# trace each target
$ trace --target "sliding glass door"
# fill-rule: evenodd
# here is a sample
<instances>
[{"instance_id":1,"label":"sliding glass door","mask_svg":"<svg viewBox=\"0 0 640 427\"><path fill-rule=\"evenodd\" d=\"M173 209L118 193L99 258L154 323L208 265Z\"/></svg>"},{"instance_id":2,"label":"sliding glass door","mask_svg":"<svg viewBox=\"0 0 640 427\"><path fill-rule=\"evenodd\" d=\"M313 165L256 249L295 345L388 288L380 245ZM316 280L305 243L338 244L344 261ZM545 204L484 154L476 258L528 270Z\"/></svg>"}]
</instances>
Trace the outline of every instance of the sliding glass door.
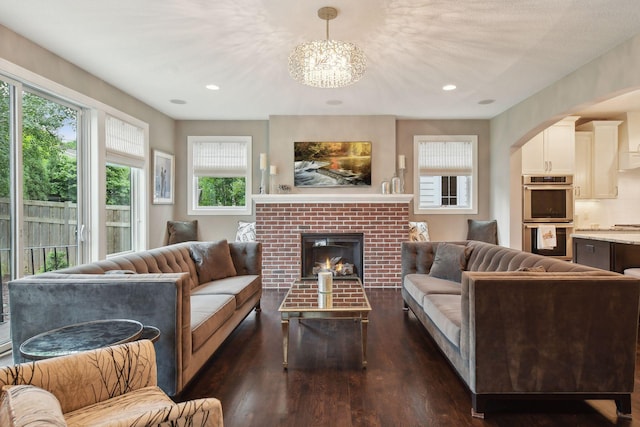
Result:
<instances>
[{"instance_id":1,"label":"sliding glass door","mask_svg":"<svg viewBox=\"0 0 640 427\"><path fill-rule=\"evenodd\" d=\"M0 321L0 352L9 348L9 328L10 316L8 303L7 281L26 275L32 275L77 264L83 252L81 245L82 212L80 199L82 162L79 161L82 147L82 110L63 101L24 87L19 83L0 77L0 277L2 288L2 309Z\"/></svg>"},{"instance_id":2,"label":"sliding glass door","mask_svg":"<svg viewBox=\"0 0 640 427\"><path fill-rule=\"evenodd\" d=\"M78 178L78 130L80 114L79 110L39 94L24 91L22 98L22 140L23 226L24 262L25 274L36 274L78 264L78 242L80 223L78 205L78 190L80 186Z\"/></svg>"}]
</instances>

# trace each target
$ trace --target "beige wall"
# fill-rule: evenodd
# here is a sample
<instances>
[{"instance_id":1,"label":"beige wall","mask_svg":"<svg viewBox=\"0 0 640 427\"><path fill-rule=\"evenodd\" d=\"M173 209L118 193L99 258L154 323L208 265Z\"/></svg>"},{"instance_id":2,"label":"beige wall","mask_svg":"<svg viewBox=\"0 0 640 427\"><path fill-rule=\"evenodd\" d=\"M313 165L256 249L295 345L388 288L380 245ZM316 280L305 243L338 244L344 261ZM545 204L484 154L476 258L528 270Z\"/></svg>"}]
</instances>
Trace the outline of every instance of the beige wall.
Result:
<instances>
[{"instance_id":1,"label":"beige wall","mask_svg":"<svg viewBox=\"0 0 640 427\"><path fill-rule=\"evenodd\" d=\"M395 142L396 120L394 116L271 116L269 122L269 163L278 166L278 183L292 185L292 192L301 193L360 193L379 193L382 180L391 178L395 172L396 146ZM293 170L294 160L293 141L372 141L372 182L371 187L365 188L360 187L346 188L311 188L301 189L293 187Z\"/></svg>"},{"instance_id":2,"label":"beige wall","mask_svg":"<svg viewBox=\"0 0 640 427\"><path fill-rule=\"evenodd\" d=\"M413 202L410 207L410 220L423 221L428 222L430 238L434 241L459 240L466 238L467 224L467 219L491 219L490 212L490 199L491 195L490 184L490 137L488 120L397 120L397 140L398 154L404 154L407 159L407 170L405 176L405 183L406 193L413 193L413 160L413 143L414 135L478 135L478 149L479 207L477 215L419 215L413 214ZM500 229L498 240L502 241Z\"/></svg>"},{"instance_id":3,"label":"beige wall","mask_svg":"<svg viewBox=\"0 0 640 427\"><path fill-rule=\"evenodd\" d=\"M175 220L198 220L199 240L215 240L226 239L234 242L237 228L238 221L253 221L255 217L255 212L251 215L232 216L228 215L187 215L187 136L252 136L253 173L252 180L252 193L258 193L260 181L259 156L260 152L267 152L268 130L268 121L255 120L251 121L194 121L182 120L176 122L175 143L176 177Z\"/></svg>"},{"instance_id":4,"label":"beige wall","mask_svg":"<svg viewBox=\"0 0 640 427\"><path fill-rule=\"evenodd\" d=\"M568 115L574 114L588 106L632 90L640 89L640 35L634 37L501 114L491 120L491 187L492 191L491 206L492 215L499 221L499 230L510 230L510 235L501 240L502 245L521 248L521 231L520 217L521 192L520 187L512 184L520 181L521 172L518 148L538 132Z\"/></svg>"},{"instance_id":5,"label":"beige wall","mask_svg":"<svg viewBox=\"0 0 640 427\"><path fill-rule=\"evenodd\" d=\"M174 120L149 106L35 44L4 27L0 27L0 71L14 73L23 69L92 99L107 105L149 124L149 150L158 149L172 153L174 144ZM150 230L148 242L149 248L163 245L163 236L152 231L165 226L166 221L174 216L174 205L151 205L151 195L149 193L149 226ZM149 178L152 183L152 175L150 166Z\"/></svg>"}]
</instances>

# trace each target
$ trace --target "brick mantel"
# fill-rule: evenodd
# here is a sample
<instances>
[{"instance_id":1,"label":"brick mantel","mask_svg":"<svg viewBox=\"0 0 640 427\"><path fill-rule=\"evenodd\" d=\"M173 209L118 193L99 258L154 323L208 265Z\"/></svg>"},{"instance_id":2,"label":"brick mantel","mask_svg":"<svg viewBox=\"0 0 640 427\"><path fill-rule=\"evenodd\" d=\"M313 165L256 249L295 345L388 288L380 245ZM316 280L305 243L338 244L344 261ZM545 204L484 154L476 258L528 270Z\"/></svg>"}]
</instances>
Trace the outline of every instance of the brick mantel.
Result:
<instances>
[{"instance_id":1,"label":"brick mantel","mask_svg":"<svg viewBox=\"0 0 640 427\"><path fill-rule=\"evenodd\" d=\"M364 233L364 287L399 287L401 268L400 250L401 242L407 240L410 195L372 195L278 194L253 196L256 206L256 238L263 243L263 287L268 288L288 288L293 281L300 277L300 247L301 233Z\"/></svg>"},{"instance_id":2,"label":"brick mantel","mask_svg":"<svg viewBox=\"0 0 640 427\"><path fill-rule=\"evenodd\" d=\"M305 204L310 203L326 203L330 204L339 203L404 203L408 204L414 196L409 194L347 194L305 194L295 193L293 194L274 194L252 195L252 199L256 204L299 203Z\"/></svg>"}]
</instances>

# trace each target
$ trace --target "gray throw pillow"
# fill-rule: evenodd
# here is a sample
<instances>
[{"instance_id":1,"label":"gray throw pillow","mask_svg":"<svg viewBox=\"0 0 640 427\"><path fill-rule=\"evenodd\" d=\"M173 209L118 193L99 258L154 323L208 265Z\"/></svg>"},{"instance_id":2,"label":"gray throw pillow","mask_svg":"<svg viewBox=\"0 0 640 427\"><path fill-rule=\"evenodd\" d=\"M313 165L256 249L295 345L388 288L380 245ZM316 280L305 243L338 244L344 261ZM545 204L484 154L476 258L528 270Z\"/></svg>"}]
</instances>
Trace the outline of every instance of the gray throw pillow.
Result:
<instances>
[{"instance_id":1,"label":"gray throw pillow","mask_svg":"<svg viewBox=\"0 0 640 427\"><path fill-rule=\"evenodd\" d=\"M462 245L445 243L440 243L437 248L434 260L429 273L430 276L452 281L460 283L462 272L466 269L467 261L471 251L471 248Z\"/></svg>"},{"instance_id":2,"label":"gray throw pillow","mask_svg":"<svg viewBox=\"0 0 640 427\"><path fill-rule=\"evenodd\" d=\"M192 221L167 221L168 243L169 245L188 241L194 241L198 240L197 233L197 220Z\"/></svg>"},{"instance_id":3,"label":"gray throw pillow","mask_svg":"<svg viewBox=\"0 0 640 427\"><path fill-rule=\"evenodd\" d=\"M190 254L195 263L200 284L215 280L237 275L227 240L221 240L214 242L193 243L190 247Z\"/></svg>"}]
</instances>

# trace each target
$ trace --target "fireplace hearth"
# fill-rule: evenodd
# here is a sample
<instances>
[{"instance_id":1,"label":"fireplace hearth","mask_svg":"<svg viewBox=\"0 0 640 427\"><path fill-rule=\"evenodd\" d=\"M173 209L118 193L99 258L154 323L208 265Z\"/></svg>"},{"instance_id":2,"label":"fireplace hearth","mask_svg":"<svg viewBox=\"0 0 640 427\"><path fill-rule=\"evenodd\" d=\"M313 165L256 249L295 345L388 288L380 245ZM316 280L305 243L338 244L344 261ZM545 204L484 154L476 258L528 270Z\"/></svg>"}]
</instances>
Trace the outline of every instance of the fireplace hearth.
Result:
<instances>
[{"instance_id":1,"label":"fireplace hearth","mask_svg":"<svg viewBox=\"0 0 640 427\"><path fill-rule=\"evenodd\" d=\"M316 280L319 271L331 271L334 277L342 279L358 279L363 280L363 233L303 233L301 237L301 279Z\"/></svg>"}]
</instances>

